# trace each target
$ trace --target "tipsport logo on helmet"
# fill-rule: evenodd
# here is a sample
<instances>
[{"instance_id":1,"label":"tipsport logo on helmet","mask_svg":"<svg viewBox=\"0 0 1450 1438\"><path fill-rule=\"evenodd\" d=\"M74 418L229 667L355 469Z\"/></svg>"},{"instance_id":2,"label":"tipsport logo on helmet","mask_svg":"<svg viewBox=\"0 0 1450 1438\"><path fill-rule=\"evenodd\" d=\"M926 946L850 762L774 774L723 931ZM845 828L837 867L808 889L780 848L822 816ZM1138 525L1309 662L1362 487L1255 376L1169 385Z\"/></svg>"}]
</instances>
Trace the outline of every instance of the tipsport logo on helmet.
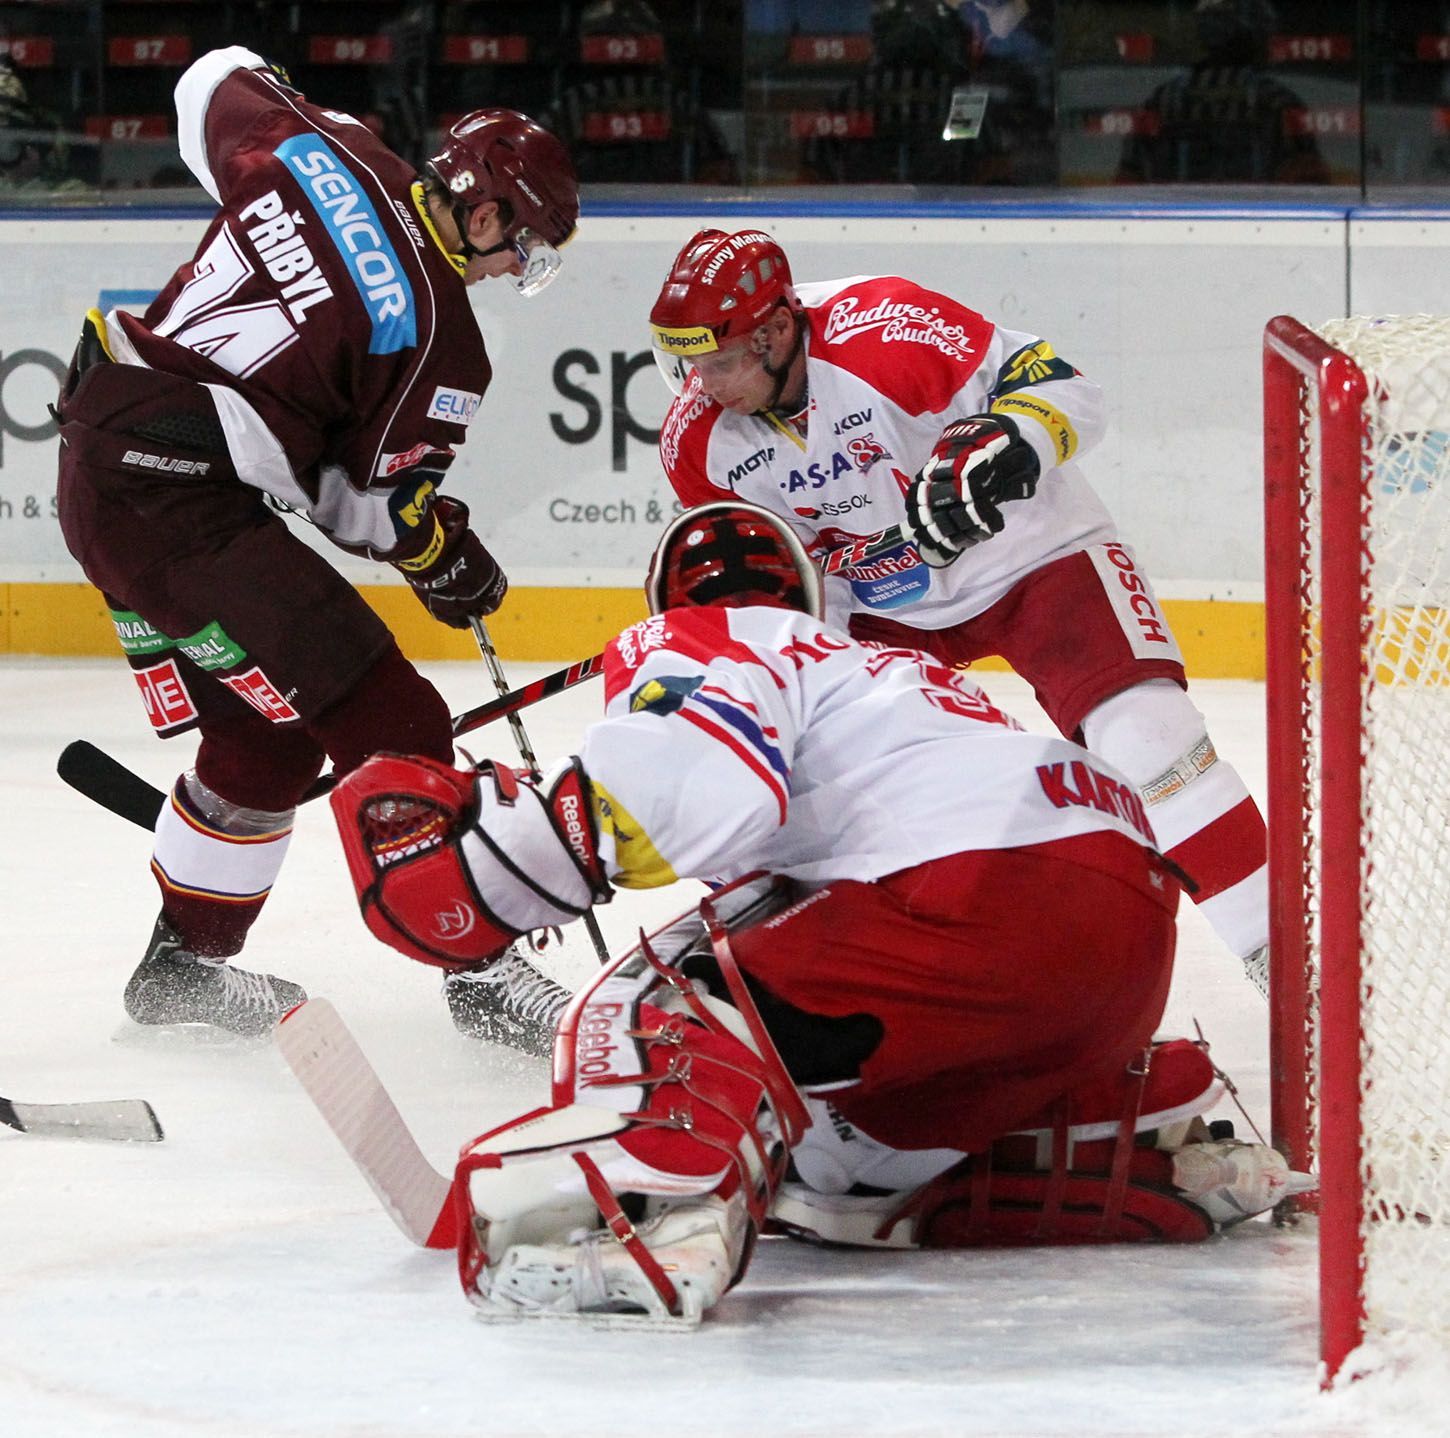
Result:
<instances>
[{"instance_id":1,"label":"tipsport logo on helmet","mask_svg":"<svg viewBox=\"0 0 1450 1438\"><path fill-rule=\"evenodd\" d=\"M670 328L653 325L651 327L656 347L669 354L689 358L702 353L713 352L719 348L715 336L709 329L702 327Z\"/></svg>"},{"instance_id":2,"label":"tipsport logo on helmet","mask_svg":"<svg viewBox=\"0 0 1450 1438\"><path fill-rule=\"evenodd\" d=\"M391 354L416 345L416 318L412 292L378 214L363 189L322 135L307 133L284 140L273 152L296 177L304 195L331 239L369 315L372 333L368 348L369 354Z\"/></svg>"}]
</instances>

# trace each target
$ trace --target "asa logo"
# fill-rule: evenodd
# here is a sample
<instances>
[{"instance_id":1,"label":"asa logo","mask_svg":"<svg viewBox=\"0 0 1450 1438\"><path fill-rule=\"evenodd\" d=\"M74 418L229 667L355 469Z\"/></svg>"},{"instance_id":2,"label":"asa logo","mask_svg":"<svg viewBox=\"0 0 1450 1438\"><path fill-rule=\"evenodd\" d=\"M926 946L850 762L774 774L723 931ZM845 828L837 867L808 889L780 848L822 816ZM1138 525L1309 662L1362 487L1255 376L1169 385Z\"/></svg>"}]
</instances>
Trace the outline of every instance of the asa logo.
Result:
<instances>
[{"instance_id":1,"label":"asa logo","mask_svg":"<svg viewBox=\"0 0 1450 1438\"><path fill-rule=\"evenodd\" d=\"M791 493L807 489L819 489L844 474L852 474L852 465L843 454L838 451L831 456L829 461L814 462L806 466L805 470L791 469L787 479L780 482L780 488Z\"/></svg>"}]
</instances>

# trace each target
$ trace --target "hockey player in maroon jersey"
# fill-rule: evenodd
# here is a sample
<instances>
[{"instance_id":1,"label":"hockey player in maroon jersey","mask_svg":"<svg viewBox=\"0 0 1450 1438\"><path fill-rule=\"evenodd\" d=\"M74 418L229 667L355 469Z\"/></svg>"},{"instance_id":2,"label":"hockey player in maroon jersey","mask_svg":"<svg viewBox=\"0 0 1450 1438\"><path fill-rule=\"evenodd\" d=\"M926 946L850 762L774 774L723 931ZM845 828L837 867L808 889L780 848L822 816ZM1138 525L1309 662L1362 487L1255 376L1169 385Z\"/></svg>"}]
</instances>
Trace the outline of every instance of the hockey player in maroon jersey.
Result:
<instances>
[{"instance_id":1,"label":"hockey player in maroon jersey","mask_svg":"<svg viewBox=\"0 0 1450 1438\"><path fill-rule=\"evenodd\" d=\"M1038 337L1005 329L953 299L896 276L869 276L794 285L786 254L768 233L705 230L682 248L650 314L656 355L678 395L660 431L660 461L685 506L738 497L781 514L814 551L903 523L910 537L897 549L828 579L827 610L859 638L924 648L951 666L998 654L1026 679L1056 727L1128 775L1145 798L1164 849L1195 881L1198 908L1263 989L1267 935L1266 841L1262 816L1237 772L1219 757L1187 688L1181 653L1145 574L1078 466L1106 428L1102 392Z\"/></svg>"},{"instance_id":2,"label":"hockey player in maroon jersey","mask_svg":"<svg viewBox=\"0 0 1450 1438\"><path fill-rule=\"evenodd\" d=\"M606 651L607 716L537 785L492 762L465 773L428 759L378 755L345 779L331 798L364 916L373 932L411 957L446 968L487 962L524 932L568 922L618 888L648 888L688 876L725 884L712 898L609 966L570 1003L559 1027L550 1102L466 1145L453 1185L464 1290L485 1311L698 1318L742 1274L765 1223L816 1241L897 1248L1201 1239L1303 1187L1272 1148L1238 1141L1201 1118L1224 1091L1201 1043L1153 1040L1171 975L1178 878L1154 846L1146 808L1128 780L1076 744L1026 732L966 678L921 651L862 644L822 620L821 579L789 525L758 507L726 501L686 512L662 536L646 589L653 618L625 630Z\"/></svg>"},{"instance_id":3,"label":"hockey player in maroon jersey","mask_svg":"<svg viewBox=\"0 0 1450 1438\"><path fill-rule=\"evenodd\" d=\"M577 181L557 138L513 110L480 110L462 118L420 174L351 116L310 103L254 53L236 47L206 53L183 74L176 88L180 154L219 207L193 258L181 266L143 316L91 311L60 399L59 517L69 548L107 600L157 734L201 730L195 767L179 777L157 826L152 865L163 906L148 951L124 992L127 1011L140 1024L209 1023L244 1034L263 1033L304 994L297 984L232 966L282 864L297 800L327 758L346 771L380 748L452 758L449 713L440 695L403 657L386 626L329 563L287 530L275 507L302 514L339 548L394 564L435 619L458 628L499 607L508 582L471 526L466 505L438 491L480 408L492 371L466 287L503 276L528 296L551 280L578 219Z\"/></svg>"}]
</instances>

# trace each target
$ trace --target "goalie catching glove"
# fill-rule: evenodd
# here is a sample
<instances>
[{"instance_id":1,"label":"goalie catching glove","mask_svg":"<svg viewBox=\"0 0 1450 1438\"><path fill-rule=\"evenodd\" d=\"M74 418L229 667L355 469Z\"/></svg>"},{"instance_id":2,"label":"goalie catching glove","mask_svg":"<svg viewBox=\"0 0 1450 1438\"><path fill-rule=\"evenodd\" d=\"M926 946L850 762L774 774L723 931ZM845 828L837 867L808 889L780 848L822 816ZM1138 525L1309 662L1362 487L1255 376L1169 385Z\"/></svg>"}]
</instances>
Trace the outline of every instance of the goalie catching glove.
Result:
<instances>
[{"instance_id":1,"label":"goalie catching glove","mask_svg":"<svg viewBox=\"0 0 1450 1438\"><path fill-rule=\"evenodd\" d=\"M568 923L612 895L598 853L588 778L575 758L563 761L537 783L491 761L467 772L428 759L386 754L374 756L342 781L329 796L363 917L375 936L415 960L455 971L497 959L511 942L525 933Z\"/></svg>"},{"instance_id":2,"label":"goalie catching glove","mask_svg":"<svg viewBox=\"0 0 1450 1438\"><path fill-rule=\"evenodd\" d=\"M934 567L945 567L957 559L964 550L999 533L1005 524L999 506L1011 500L1032 498L1041 470L1036 452L1021 438L1015 421L1001 416L981 415L949 423L938 440L931 457L912 482L905 497L908 530L924 562Z\"/></svg>"},{"instance_id":3,"label":"goalie catching glove","mask_svg":"<svg viewBox=\"0 0 1450 1438\"><path fill-rule=\"evenodd\" d=\"M508 583L501 567L470 528L467 504L443 495L433 500L430 513L421 528L428 537L418 553L392 561L432 616L450 627L467 629L472 619L495 613L507 593Z\"/></svg>"}]
</instances>

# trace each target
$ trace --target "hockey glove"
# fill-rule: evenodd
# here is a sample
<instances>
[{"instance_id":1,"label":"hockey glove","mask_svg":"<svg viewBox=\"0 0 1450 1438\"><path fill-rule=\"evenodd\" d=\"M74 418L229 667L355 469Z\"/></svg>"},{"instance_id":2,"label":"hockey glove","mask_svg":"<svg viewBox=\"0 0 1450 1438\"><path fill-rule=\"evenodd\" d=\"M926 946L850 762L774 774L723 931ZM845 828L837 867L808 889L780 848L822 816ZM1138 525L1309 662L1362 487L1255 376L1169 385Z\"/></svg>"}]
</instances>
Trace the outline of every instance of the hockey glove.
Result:
<instances>
[{"instance_id":1,"label":"hockey glove","mask_svg":"<svg viewBox=\"0 0 1450 1438\"><path fill-rule=\"evenodd\" d=\"M423 551L415 557L393 561L433 618L453 628L466 629L473 618L491 614L501 605L509 584L499 565L468 526L469 508L458 499L442 496L435 499L431 507L433 529Z\"/></svg>"},{"instance_id":2,"label":"hockey glove","mask_svg":"<svg viewBox=\"0 0 1450 1438\"><path fill-rule=\"evenodd\" d=\"M1039 460L1030 445L1021 438L1015 421L1001 416L981 415L950 423L937 442L931 457L911 483L905 498L908 529L924 561L935 568L948 566L967 548L992 537L1004 527L1000 506L1007 501L1033 497L1040 472Z\"/></svg>"}]
</instances>

